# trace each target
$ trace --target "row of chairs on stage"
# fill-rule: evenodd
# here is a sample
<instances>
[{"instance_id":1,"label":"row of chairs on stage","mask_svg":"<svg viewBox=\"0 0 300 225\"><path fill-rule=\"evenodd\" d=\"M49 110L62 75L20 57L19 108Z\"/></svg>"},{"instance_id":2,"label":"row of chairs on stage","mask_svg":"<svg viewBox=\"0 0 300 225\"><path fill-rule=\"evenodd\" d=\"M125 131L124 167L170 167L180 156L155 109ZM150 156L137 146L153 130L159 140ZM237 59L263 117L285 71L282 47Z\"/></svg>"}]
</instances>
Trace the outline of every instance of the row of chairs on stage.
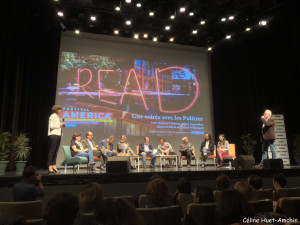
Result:
<instances>
[{"instance_id":1,"label":"row of chairs on stage","mask_svg":"<svg viewBox=\"0 0 300 225\"><path fill-rule=\"evenodd\" d=\"M65 158L62 164L64 166L66 171L67 166L73 166L73 172L76 169L80 170L79 169L79 165L82 164L86 164L88 170L88 159L85 157L76 156L74 157L71 156L71 151L69 146L62 146L62 148L64 152ZM230 144L229 149L229 154L223 156L223 160L227 161L225 160L231 161L236 158L235 148L235 144ZM216 151L216 147L215 147L213 155L209 155L206 163L209 164L217 165L216 161L217 159ZM198 156L197 155L194 148L193 152L193 156L190 158L195 162L195 166L198 167L202 159L202 155ZM138 145L136 149L137 153L137 157L141 158L141 156L139 156L139 147ZM95 162L96 161L100 161L99 157L95 156L94 157ZM182 156L181 155L180 160L186 160L186 156ZM146 160L151 160L151 156L146 156ZM120 156L125 156L121 152ZM211 161L211 162L208 161L212 160ZM165 157L164 160L165 162Z\"/></svg>"}]
</instances>

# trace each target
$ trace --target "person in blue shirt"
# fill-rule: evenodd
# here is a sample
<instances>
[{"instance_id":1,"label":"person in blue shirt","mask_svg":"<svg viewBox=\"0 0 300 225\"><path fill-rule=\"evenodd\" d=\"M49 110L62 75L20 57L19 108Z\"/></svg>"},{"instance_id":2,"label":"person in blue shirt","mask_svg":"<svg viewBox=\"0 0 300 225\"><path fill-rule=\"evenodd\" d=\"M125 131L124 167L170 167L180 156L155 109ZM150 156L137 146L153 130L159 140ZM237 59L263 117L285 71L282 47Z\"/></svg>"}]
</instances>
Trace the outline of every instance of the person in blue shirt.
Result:
<instances>
[{"instance_id":1,"label":"person in blue shirt","mask_svg":"<svg viewBox=\"0 0 300 225\"><path fill-rule=\"evenodd\" d=\"M117 154L116 150L113 149L114 136L112 134L109 138L101 140L99 145L99 149L103 155L104 157L105 163L107 159L107 157L109 157L117 156Z\"/></svg>"}]
</instances>

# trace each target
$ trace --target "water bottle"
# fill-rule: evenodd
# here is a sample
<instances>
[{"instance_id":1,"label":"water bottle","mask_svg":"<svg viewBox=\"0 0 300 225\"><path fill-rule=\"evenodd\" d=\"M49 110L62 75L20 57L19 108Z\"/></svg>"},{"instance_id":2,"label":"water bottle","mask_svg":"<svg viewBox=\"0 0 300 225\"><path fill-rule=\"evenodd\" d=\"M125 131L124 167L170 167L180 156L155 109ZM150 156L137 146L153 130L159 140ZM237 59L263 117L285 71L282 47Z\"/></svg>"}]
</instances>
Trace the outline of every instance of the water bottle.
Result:
<instances>
[{"instance_id":1,"label":"water bottle","mask_svg":"<svg viewBox=\"0 0 300 225\"><path fill-rule=\"evenodd\" d=\"M232 168L231 161L229 161L229 169L231 169Z\"/></svg>"}]
</instances>

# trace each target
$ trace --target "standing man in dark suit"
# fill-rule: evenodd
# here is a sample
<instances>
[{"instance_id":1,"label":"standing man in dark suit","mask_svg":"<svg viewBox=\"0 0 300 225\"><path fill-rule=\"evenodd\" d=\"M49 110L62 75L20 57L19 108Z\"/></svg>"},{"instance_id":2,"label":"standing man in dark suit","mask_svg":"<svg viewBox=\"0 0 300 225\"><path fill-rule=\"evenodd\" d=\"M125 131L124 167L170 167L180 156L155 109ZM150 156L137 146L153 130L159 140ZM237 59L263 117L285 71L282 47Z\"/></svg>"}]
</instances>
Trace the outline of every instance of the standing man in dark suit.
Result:
<instances>
[{"instance_id":1,"label":"standing man in dark suit","mask_svg":"<svg viewBox=\"0 0 300 225\"><path fill-rule=\"evenodd\" d=\"M263 124L262 127L262 159L260 165L263 165L263 161L266 159L268 159L268 148L269 146L272 153L272 159L276 159L277 157L276 151L275 147L274 142L276 138L275 133L275 123L274 119L271 118L272 114L273 113L269 110L266 110L263 116L261 116L261 120Z\"/></svg>"},{"instance_id":2,"label":"standing man in dark suit","mask_svg":"<svg viewBox=\"0 0 300 225\"><path fill-rule=\"evenodd\" d=\"M153 149L150 143L149 142L149 137L145 137L144 139L144 143L139 144L139 154L140 154L142 158L142 162L143 166L141 167L146 167L146 156L150 156L151 158L151 162L150 167L153 168L155 164L156 155L153 153Z\"/></svg>"}]
</instances>

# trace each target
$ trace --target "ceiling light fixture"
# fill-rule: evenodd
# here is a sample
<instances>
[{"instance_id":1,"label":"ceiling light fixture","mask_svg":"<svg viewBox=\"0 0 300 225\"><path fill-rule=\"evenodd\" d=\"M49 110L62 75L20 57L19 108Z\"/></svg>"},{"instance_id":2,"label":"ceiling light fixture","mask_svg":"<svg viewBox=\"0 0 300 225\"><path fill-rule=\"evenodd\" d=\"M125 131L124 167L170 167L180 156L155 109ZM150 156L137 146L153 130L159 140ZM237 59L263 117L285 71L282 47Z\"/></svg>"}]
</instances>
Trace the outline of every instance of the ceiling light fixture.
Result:
<instances>
[{"instance_id":1,"label":"ceiling light fixture","mask_svg":"<svg viewBox=\"0 0 300 225\"><path fill-rule=\"evenodd\" d=\"M143 5L141 3L137 3L136 6L137 7L139 8Z\"/></svg>"},{"instance_id":2,"label":"ceiling light fixture","mask_svg":"<svg viewBox=\"0 0 300 225\"><path fill-rule=\"evenodd\" d=\"M213 49L210 47L209 46L207 50L210 51Z\"/></svg>"},{"instance_id":3,"label":"ceiling light fixture","mask_svg":"<svg viewBox=\"0 0 300 225\"><path fill-rule=\"evenodd\" d=\"M57 14L58 16L63 17L64 14L62 13L64 12L58 11Z\"/></svg>"},{"instance_id":4,"label":"ceiling light fixture","mask_svg":"<svg viewBox=\"0 0 300 225\"><path fill-rule=\"evenodd\" d=\"M249 31L252 29L249 27L248 27L244 30Z\"/></svg>"},{"instance_id":5,"label":"ceiling light fixture","mask_svg":"<svg viewBox=\"0 0 300 225\"><path fill-rule=\"evenodd\" d=\"M144 38L148 38L148 34L144 34L143 36Z\"/></svg>"},{"instance_id":6,"label":"ceiling light fixture","mask_svg":"<svg viewBox=\"0 0 300 225\"><path fill-rule=\"evenodd\" d=\"M175 15L171 15L170 18L170 19L174 20L172 19L175 19Z\"/></svg>"},{"instance_id":7,"label":"ceiling light fixture","mask_svg":"<svg viewBox=\"0 0 300 225\"><path fill-rule=\"evenodd\" d=\"M234 18L234 16L229 16L228 18L229 20L233 20Z\"/></svg>"},{"instance_id":8,"label":"ceiling light fixture","mask_svg":"<svg viewBox=\"0 0 300 225\"><path fill-rule=\"evenodd\" d=\"M154 16L154 12L149 12L149 16Z\"/></svg>"},{"instance_id":9,"label":"ceiling light fixture","mask_svg":"<svg viewBox=\"0 0 300 225\"><path fill-rule=\"evenodd\" d=\"M118 30L114 30L114 34L117 35L119 34L119 31Z\"/></svg>"},{"instance_id":10,"label":"ceiling light fixture","mask_svg":"<svg viewBox=\"0 0 300 225\"><path fill-rule=\"evenodd\" d=\"M137 39L139 38L139 35L138 34L134 34L134 38Z\"/></svg>"},{"instance_id":11,"label":"ceiling light fixture","mask_svg":"<svg viewBox=\"0 0 300 225\"><path fill-rule=\"evenodd\" d=\"M226 18L222 18L221 21L224 22L226 21Z\"/></svg>"},{"instance_id":12,"label":"ceiling light fixture","mask_svg":"<svg viewBox=\"0 0 300 225\"><path fill-rule=\"evenodd\" d=\"M118 5L115 9L116 11L120 11L120 7Z\"/></svg>"},{"instance_id":13,"label":"ceiling light fixture","mask_svg":"<svg viewBox=\"0 0 300 225\"><path fill-rule=\"evenodd\" d=\"M80 32L77 28L75 31L76 34L79 34Z\"/></svg>"},{"instance_id":14,"label":"ceiling light fixture","mask_svg":"<svg viewBox=\"0 0 300 225\"><path fill-rule=\"evenodd\" d=\"M194 16L194 12L190 12L189 15L190 16Z\"/></svg>"},{"instance_id":15,"label":"ceiling light fixture","mask_svg":"<svg viewBox=\"0 0 300 225\"><path fill-rule=\"evenodd\" d=\"M125 0L126 3L131 3L131 0Z\"/></svg>"},{"instance_id":16,"label":"ceiling light fixture","mask_svg":"<svg viewBox=\"0 0 300 225\"><path fill-rule=\"evenodd\" d=\"M193 30L192 32L193 34L197 34L197 30Z\"/></svg>"},{"instance_id":17,"label":"ceiling light fixture","mask_svg":"<svg viewBox=\"0 0 300 225\"><path fill-rule=\"evenodd\" d=\"M226 38L227 39L231 39L231 35L227 35Z\"/></svg>"},{"instance_id":18,"label":"ceiling light fixture","mask_svg":"<svg viewBox=\"0 0 300 225\"><path fill-rule=\"evenodd\" d=\"M203 20L199 23L202 25L206 24L205 23L205 21Z\"/></svg>"},{"instance_id":19,"label":"ceiling light fixture","mask_svg":"<svg viewBox=\"0 0 300 225\"><path fill-rule=\"evenodd\" d=\"M157 42L158 39L155 37L153 39L154 42Z\"/></svg>"},{"instance_id":20,"label":"ceiling light fixture","mask_svg":"<svg viewBox=\"0 0 300 225\"><path fill-rule=\"evenodd\" d=\"M126 23L126 25L131 25L131 21L129 20L127 20Z\"/></svg>"},{"instance_id":21,"label":"ceiling light fixture","mask_svg":"<svg viewBox=\"0 0 300 225\"><path fill-rule=\"evenodd\" d=\"M181 12L185 12L186 8L185 10L185 7L181 7L179 11Z\"/></svg>"},{"instance_id":22,"label":"ceiling light fixture","mask_svg":"<svg viewBox=\"0 0 300 225\"><path fill-rule=\"evenodd\" d=\"M170 30L170 26L166 26L165 29L166 30Z\"/></svg>"},{"instance_id":23,"label":"ceiling light fixture","mask_svg":"<svg viewBox=\"0 0 300 225\"><path fill-rule=\"evenodd\" d=\"M263 20L259 22L259 25L262 26L266 26L267 24L268 23L264 20Z\"/></svg>"},{"instance_id":24,"label":"ceiling light fixture","mask_svg":"<svg viewBox=\"0 0 300 225\"><path fill-rule=\"evenodd\" d=\"M174 41L174 38L170 38L169 41L172 42Z\"/></svg>"},{"instance_id":25,"label":"ceiling light fixture","mask_svg":"<svg viewBox=\"0 0 300 225\"><path fill-rule=\"evenodd\" d=\"M91 16L91 18L89 18L93 21L96 21L96 17L95 16Z\"/></svg>"}]
</instances>

